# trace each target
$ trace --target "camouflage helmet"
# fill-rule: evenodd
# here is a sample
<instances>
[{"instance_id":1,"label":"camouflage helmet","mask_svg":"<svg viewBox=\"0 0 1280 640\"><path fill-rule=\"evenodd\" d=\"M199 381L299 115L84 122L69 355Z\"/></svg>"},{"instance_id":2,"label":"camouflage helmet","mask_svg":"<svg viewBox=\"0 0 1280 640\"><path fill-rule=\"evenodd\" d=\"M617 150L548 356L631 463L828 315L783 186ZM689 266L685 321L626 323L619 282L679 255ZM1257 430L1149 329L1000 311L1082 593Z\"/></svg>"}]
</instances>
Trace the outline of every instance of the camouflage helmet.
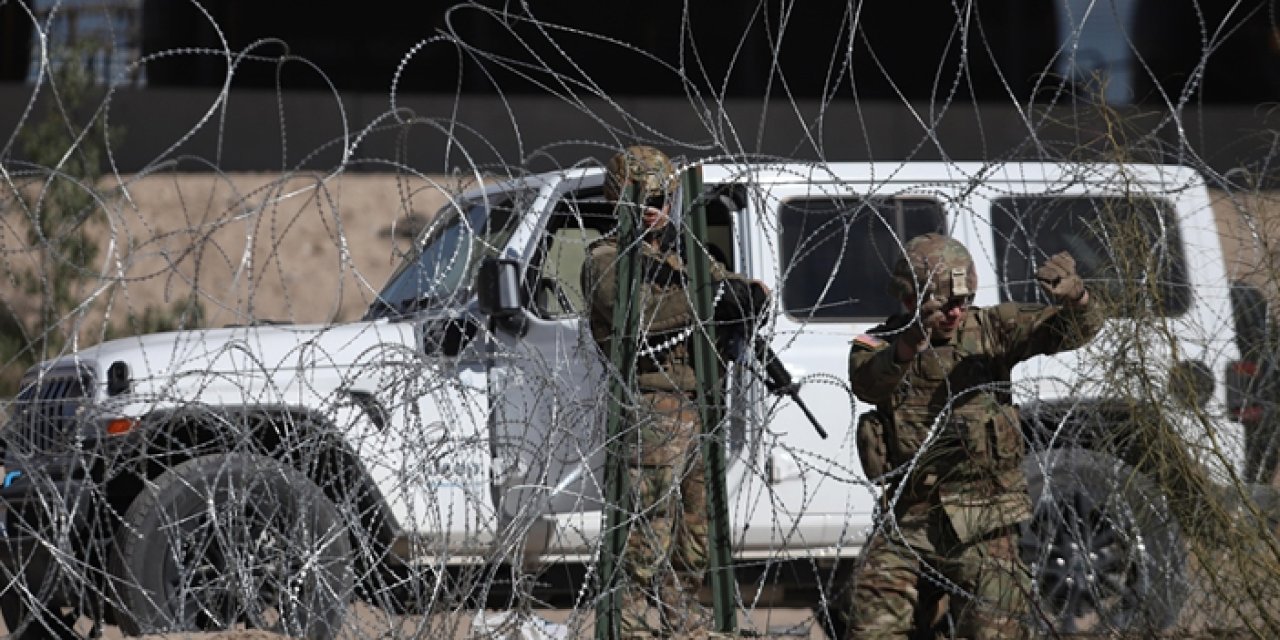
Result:
<instances>
[{"instance_id":1,"label":"camouflage helmet","mask_svg":"<svg viewBox=\"0 0 1280 640\"><path fill-rule=\"evenodd\" d=\"M977 276L970 253L959 241L939 233L927 233L910 239L904 247L903 255L894 266L889 287L890 293L900 298L918 295L917 286L922 285L931 290L933 295L944 301L957 297L974 295L977 284Z\"/></svg>"},{"instance_id":2,"label":"camouflage helmet","mask_svg":"<svg viewBox=\"0 0 1280 640\"><path fill-rule=\"evenodd\" d=\"M633 180L642 182L644 191L640 196L641 201L652 196L665 195L670 192L675 174L674 166L666 155L656 148L645 145L634 145L613 156L608 162L604 188L605 198L611 201L619 200L627 182Z\"/></svg>"}]
</instances>

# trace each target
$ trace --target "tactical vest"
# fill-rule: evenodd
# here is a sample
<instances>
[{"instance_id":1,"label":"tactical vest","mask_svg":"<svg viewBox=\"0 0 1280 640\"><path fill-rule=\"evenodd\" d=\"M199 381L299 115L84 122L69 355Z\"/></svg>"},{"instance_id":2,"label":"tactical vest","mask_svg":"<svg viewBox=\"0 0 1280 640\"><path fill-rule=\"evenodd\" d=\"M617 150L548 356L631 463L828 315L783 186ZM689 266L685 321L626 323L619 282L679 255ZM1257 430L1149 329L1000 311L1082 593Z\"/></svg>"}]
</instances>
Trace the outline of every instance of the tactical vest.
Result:
<instances>
[{"instance_id":1,"label":"tactical vest","mask_svg":"<svg viewBox=\"0 0 1280 640\"><path fill-rule=\"evenodd\" d=\"M640 335L632 339L637 340L636 381L640 390L668 390L692 392L698 387L692 364L689 342L695 328L694 316L687 289L688 279L682 260L673 252L661 253L646 243L641 243L641 256L637 263L639 274ZM603 353L609 354L612 335L612 311L593 308L589 317L593 336ZM589 248L589 263L603 253L615 261L617 254L616 241L610 238L595 241ZM658 305L654 301L660 298L666 303Z\"/></svg>"},{"instance_id":2,"label":"tactical vest","mask_svg":"<svg viewBox=\"0 0 1280 640\"><path fill-rule=\"evenodd\" d=\"M999 329L995 309L972 308L952 340L944 344L935 344L917 354L889 405L877 408L888 419L884 425L886 452L890 468L901 468L919 455L916 469L919 476L932 475L941 482L994 483L993 491L1014 488L1021 484L1020 464L1025 451L1017 410L1012 403L1010 375L1012 365L1002 354L992 332Z\"/></svg>"}]
</instances>

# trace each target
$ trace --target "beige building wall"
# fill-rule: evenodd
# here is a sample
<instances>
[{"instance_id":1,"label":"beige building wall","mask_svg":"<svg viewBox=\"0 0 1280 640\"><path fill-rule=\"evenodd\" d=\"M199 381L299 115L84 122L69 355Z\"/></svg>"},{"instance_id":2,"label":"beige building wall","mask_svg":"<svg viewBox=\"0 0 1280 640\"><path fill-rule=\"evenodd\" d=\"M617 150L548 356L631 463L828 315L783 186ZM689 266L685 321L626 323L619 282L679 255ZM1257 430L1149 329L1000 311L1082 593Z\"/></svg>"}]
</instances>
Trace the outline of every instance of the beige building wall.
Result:
<instances>
[{"instance_id":1,"label":"beige building wall","mask_svg":"<svg viewBox=\"0 0 1280 640\"><path fill-rule=\"evenodd\" d=\"M127 336L127 316L139 316L149 307L168 307L194 294L204 308L206 327L270 320L323 324L358 318L408 249L411 235L454 194L470 185L430 177L358 174L280 177L276 174L159 174L101 185L110 196L86 223L100 250L93 266L76 285L85 304L63 320L77 327L81 340L91 344L101 338L104 317ZM0 300L17 314L28 318L36 311L34 297L20 287L20 273L40 273L40 253L28 245L23 209L10 192L0 194L0 209L6 212L0 232L5 261L0 266Z\"/></svg>"},{"instance_id":2,"label":"beige building wall","mask_svg":"<svg viewBox=\"0 0 1280 640\"><path fill-rule=\"evenodd\" d=\"M1246 282L1262 288L1274 305L1280 301L1280 191L1230 192L1211 190L1210 194L1221 237L1228 273L1232 279Z\"/></svg>"}]
</instances>

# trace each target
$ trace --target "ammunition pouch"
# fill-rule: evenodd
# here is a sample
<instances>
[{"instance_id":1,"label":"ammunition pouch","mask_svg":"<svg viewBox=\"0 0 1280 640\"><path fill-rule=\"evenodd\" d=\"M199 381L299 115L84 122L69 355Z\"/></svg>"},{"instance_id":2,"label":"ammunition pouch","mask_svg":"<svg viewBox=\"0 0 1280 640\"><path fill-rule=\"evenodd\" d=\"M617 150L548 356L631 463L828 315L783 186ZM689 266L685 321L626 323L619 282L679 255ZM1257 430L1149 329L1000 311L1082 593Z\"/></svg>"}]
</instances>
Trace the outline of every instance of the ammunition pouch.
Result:
<instances>
[{"instance_id":1,"label":"ammunition pouch","mask_svg":"<svg viewBox=\"0 0 1280 640\"><path fill-rule=\"evenodd\" d=\"M976 495L954 490L941 490L939 497L942 506L960 542L967 544L986 538L993 533L1016 526L1030 518L1033 513L1029 495L1026 491L1012 491L990 495Z\"/></svg>"},{"instance_id":2,"label":"ammunition pouch","mask_svg":"<svg viewBox=\"0 0 1280 640\"><path fill-rule=\"evenodd\" d=\"M870 411L862 414L859 419L856 431L856 443L863 472L870 481L878 483L883 481L882 479L892 468L889 462L885 437L885 424L882 416L879 411Z\"/></svg>"}]
</instances>

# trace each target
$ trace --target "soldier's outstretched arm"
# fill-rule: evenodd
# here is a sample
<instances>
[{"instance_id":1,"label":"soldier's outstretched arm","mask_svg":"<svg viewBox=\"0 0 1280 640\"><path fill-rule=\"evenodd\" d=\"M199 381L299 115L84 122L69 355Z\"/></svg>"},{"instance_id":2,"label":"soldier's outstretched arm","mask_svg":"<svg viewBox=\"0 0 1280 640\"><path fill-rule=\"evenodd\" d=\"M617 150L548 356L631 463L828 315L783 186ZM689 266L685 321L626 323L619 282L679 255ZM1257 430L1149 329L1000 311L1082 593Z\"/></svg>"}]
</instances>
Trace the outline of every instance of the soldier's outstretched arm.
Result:
<instances>
[{"instance_id":1,"label":"soldier's outstretched arm","mask_svg":"<svg viewBox=\"0 0 1280 640\"><path fill-rule=\"evenodd\" d=\"M1046 307L1032 306L1017 307L1016 313L1002 304L1001 327L1008 336L1012 349L1023 359L1042 354L1050 354L1078 348L1089 342L1101 328L1104 318L1100 306L1092 301L1088 290L1076 270L1076 263L1069 253L1061 252L1047 259L1037 272L1037 280L1042 289L1055 304Z\"/></svg>"},{"instance_id":2,"label":"soldier's outstretched arm","mask_svg":"<svg viewBox=\"0 0 1280 640\"><path fill-rule=\"evenodd\" d=\"M1047 355L1078 348L1088 343L1099 332L1104 320L1101 308L1095 304L1087 303L1083 305L1050 305L1006 303L994 308L996 319L996 331L1013 363L1038 355Z\"/></svg>"}]
</instances>

